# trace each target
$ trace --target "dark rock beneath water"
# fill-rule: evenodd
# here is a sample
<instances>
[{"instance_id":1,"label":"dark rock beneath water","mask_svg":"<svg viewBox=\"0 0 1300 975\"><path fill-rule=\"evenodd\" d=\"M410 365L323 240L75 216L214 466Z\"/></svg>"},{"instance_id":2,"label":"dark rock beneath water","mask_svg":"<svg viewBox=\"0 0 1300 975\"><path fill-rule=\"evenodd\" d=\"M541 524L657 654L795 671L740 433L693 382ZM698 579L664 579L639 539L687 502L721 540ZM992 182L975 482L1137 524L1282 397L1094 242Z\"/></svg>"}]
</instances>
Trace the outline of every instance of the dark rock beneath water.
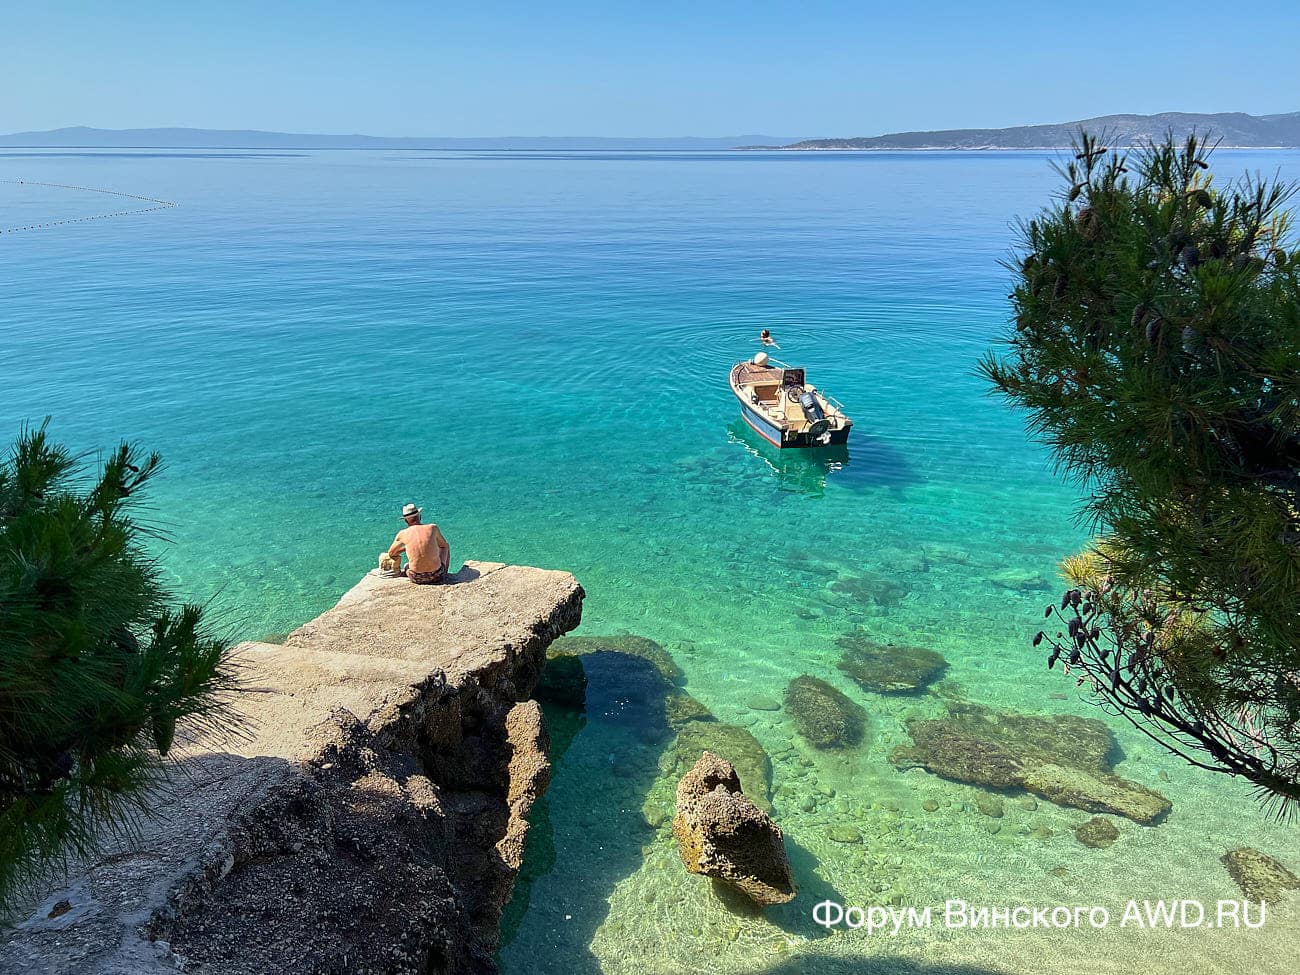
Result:
<instances>
[{"instance_id":1,"label":"dark rock beneath water","mask_svg":"<svg viewBox=\"0 0 1300 975\"><path fill-rule=\"evenodd\" d=\"M989 577L989 581L995 586L1017 592L1028 592L1049 590L1053 588L1051 580L1041 572L1014 568L1010 568L997 572Z\"/></svg>"},{"instance_id":2,"label":"dark rock beneath water","mask_svg":"<svg viewBox=\"0 0 1300 975\"><path fill-rule=\"evenodd\" d=\"M863 739L866 720L866 711L841 692L823 680L807 675L802 675L788 683L784 697L784 708L791 716L799 733L817 748L841 748L858 744Z\"/></svg>"},{"instance_id":3,"label":"dark rock beneath water","mask_svg":"<svg viewBox=\"0 0 1300 975\"><path fill-rule=\"evenodd\" d=\"M865 573L860 575L845 577L835 580L829 587L832 592L866 605L891 606L901 601L910 591L908 587L888 577L871 573Z\"/></svg>"},{"instance_id":4,"label":"dark rock beneath water","mask_svg":"<svg viewBox=\"0 0 1300 975\"><path fill-rule=\"evenodd\" d=\"M549 656L534 693L534 697L541 702L580 711L585 705L587 680L581 659L575 655L562 654Z\"/></svg>"},{"instance_id":5,"label":"dark rock beneath water","mask_svg":"<svg viewBox=\"0 0 1300 975\"><path fill-rule=\"evenodd\" d=\"M937 719L912 719L906 723L914 744L895 748L889 759L898 768L920 767L951 780L998 789L1021 788L1057 804L1090 811L1122 815L1142 824L1156 823L1172 808L1167 797L1112 773L1110 757L1115 744L1108 729L1100 721L1068 715L1044 716L994 712L977 704L950 705L948 716Z\"/></svg>"},{"instance_id":6,"label":"dark rock beneath water","mask_svg":"<svg viewBox=\"0 0 1300 975\"><path fill-rule=\"evenodd\" d=\"M795 897L795 888L780 828L743 793L737 773L730 763L706 751L679 782L673 832L678 842L681 859L689 872L716 878L746 895L755 903L763 906L788 902Z\"/></svg>"},{"instance_id":7,"label":"dark rock beneath water","mask_svg":"<svg viewBox=\"0 0 1300 975\"><path fill-rule=\"evenodd\" d=\"M671 682L676 682L684 675L667 650L651 639L634 635L590 636L562 636L555 640L548 650L547 659L565 655L579 656L601 652L615 652L642 658L650 662L661 675Z\"/></svg>"},{"instance_id":8,"label":"dark rock beneath water","mask_svg":"<svg viewBox=\"0 0 1300 975\"><path fill-rule=\"evenodd\" d=\"M714 716L702 703L684 691L674 688L668 693L664 703L665 717L670 727L679 731L689 723L698 722L714 722Z\"/></svg>"},{"instance_id":9,"label":"dark rock beneath water","mask_svg":"<svg viewBox=\"0 0 1300 975\"><path fill-rule=\"evenodd\" d=\"M1225 853L1220 859L1233 879L1249 900L1272 902L1277 900L1287 891L1300 889L1300 878L1275 859L1253 848L1241 847Z\"/></svg>"},{"instance_id":10,"label":"dark rock beneath water","mask_svg":"<svg viewBox=\"0 0 1300 975\"><path fill-rule=\"evenodd\" d=\"M933 650L920 647L884 645L869 640L859 631L853 631L838 638L836 642L844 651L837 668L866 690L881 693L906 693L918 691L939 679L947 668L947 663L943 656Z\"/></svg>"},{"instance_id":11,"label":"dark rock beneath water","mask_svg":"<svg viewBox=\"0 0 1300 975\"><path fill-rule=\"evenodd\" d=\"M733 764L746 795L761 809L770 812L771 776L771 763L768 755L754 736L744 728L721 722L709 720L688 722L679 729L676 747L676 763L679 771L692 768L706 751L718 756Z\"/></svg>"},{"instance_id":12,"label":"dark rock beneath water","mask_svg":"<svg viewBox=\"0 0 1300 975\"><path fill-rule=\"evenodd\" d=\"M1076 827L1074 831L1077 840L1083 845L1097 849L1109 848L1121 834L1112 821L1096 816Z\"/></svg>"}]
</instances>

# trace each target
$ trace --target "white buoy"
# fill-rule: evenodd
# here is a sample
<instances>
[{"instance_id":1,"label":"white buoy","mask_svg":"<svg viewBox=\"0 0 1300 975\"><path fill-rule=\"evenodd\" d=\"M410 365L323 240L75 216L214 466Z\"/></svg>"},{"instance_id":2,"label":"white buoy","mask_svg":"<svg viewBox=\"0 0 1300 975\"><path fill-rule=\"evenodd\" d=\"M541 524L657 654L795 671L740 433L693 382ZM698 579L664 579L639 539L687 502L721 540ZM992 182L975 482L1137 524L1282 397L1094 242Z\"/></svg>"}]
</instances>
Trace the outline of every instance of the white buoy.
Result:
<instances>
[{"instance_id":1,"label":"white buoy","mask_svg":"<svg viewBox=\"0 0 1300 975\"><path fill-rule=\"evenodd\" d=\"M767 365L769 361L769 357L767 353L761 351L755 355L752 361L757 366L763 367Z\"/></svg>"}]
</instances>

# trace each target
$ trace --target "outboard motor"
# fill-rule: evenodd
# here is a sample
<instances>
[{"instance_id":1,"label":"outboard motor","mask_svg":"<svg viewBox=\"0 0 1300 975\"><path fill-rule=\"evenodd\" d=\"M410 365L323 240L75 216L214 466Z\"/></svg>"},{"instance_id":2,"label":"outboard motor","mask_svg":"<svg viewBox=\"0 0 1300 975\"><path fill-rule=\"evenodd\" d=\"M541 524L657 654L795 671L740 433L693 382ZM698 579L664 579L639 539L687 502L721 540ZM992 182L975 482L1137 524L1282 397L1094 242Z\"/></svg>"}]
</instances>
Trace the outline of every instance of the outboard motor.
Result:
<instances>
[{"instance_id":1,"label":"outboard motor","mask_svg":"<svg viewBox=\"0 0 1300 975\"><path fill-rule=\"evenodd\" d=\"M819 421L825 419L825 414L816 397L811 391L804 391L799 398L799 402L806 416L812 421Z\"/></svg>"}]
</instances>

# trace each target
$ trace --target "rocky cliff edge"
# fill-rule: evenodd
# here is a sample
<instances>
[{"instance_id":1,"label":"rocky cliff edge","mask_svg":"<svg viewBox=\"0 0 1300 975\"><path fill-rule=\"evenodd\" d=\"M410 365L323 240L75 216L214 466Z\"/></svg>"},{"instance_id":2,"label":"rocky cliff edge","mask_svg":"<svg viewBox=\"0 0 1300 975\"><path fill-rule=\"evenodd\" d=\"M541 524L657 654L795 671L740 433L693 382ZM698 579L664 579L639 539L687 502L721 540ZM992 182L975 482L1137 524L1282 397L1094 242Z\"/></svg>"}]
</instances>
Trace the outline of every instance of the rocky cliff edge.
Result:
<instances>
[{"instance_id":1,"label":"rocky cliff edge","mask_svg":"<svg viewBox=\"0 0 1300 975\"><path fill-rule=\"evenodd\" d=\"M499 920L522 859L529 809L548 784L547 741L539 707L530 698L551 641L579 624L583 591L569 573L472 561L442 586L414 586L405 580L368 575L330 610L291 634L283 644L247 643L237 649L243 685L235 704L246 720L239 737L189 739L178 745L173 773L134 836L122 839L33 894L31 907L0 940L0 971L92 975L151 973L444 972L451 974L492 972Z\"/></svg>"}]
</instances>

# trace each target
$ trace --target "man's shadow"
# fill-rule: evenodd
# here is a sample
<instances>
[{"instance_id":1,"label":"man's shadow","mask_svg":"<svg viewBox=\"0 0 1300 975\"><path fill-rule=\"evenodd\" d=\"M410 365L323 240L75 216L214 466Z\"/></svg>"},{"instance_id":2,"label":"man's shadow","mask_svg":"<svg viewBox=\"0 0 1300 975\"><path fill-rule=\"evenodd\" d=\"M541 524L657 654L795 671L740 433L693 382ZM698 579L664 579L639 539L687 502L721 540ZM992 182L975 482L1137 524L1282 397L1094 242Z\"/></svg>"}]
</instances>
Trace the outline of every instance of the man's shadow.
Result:
<instances>
[{"instance_id":1,"label":"man's shadow","mask_svg":"<svg viewBox=\"0 0 1300 975\"><path fill-rule=\"evenodd\" d=\"M463 565L461 569L457 572L446 576L440 584L449 586L463 584L473 581L481 577L481 572L477 569L468 565Z\"/></svg>"}]
</instances>

